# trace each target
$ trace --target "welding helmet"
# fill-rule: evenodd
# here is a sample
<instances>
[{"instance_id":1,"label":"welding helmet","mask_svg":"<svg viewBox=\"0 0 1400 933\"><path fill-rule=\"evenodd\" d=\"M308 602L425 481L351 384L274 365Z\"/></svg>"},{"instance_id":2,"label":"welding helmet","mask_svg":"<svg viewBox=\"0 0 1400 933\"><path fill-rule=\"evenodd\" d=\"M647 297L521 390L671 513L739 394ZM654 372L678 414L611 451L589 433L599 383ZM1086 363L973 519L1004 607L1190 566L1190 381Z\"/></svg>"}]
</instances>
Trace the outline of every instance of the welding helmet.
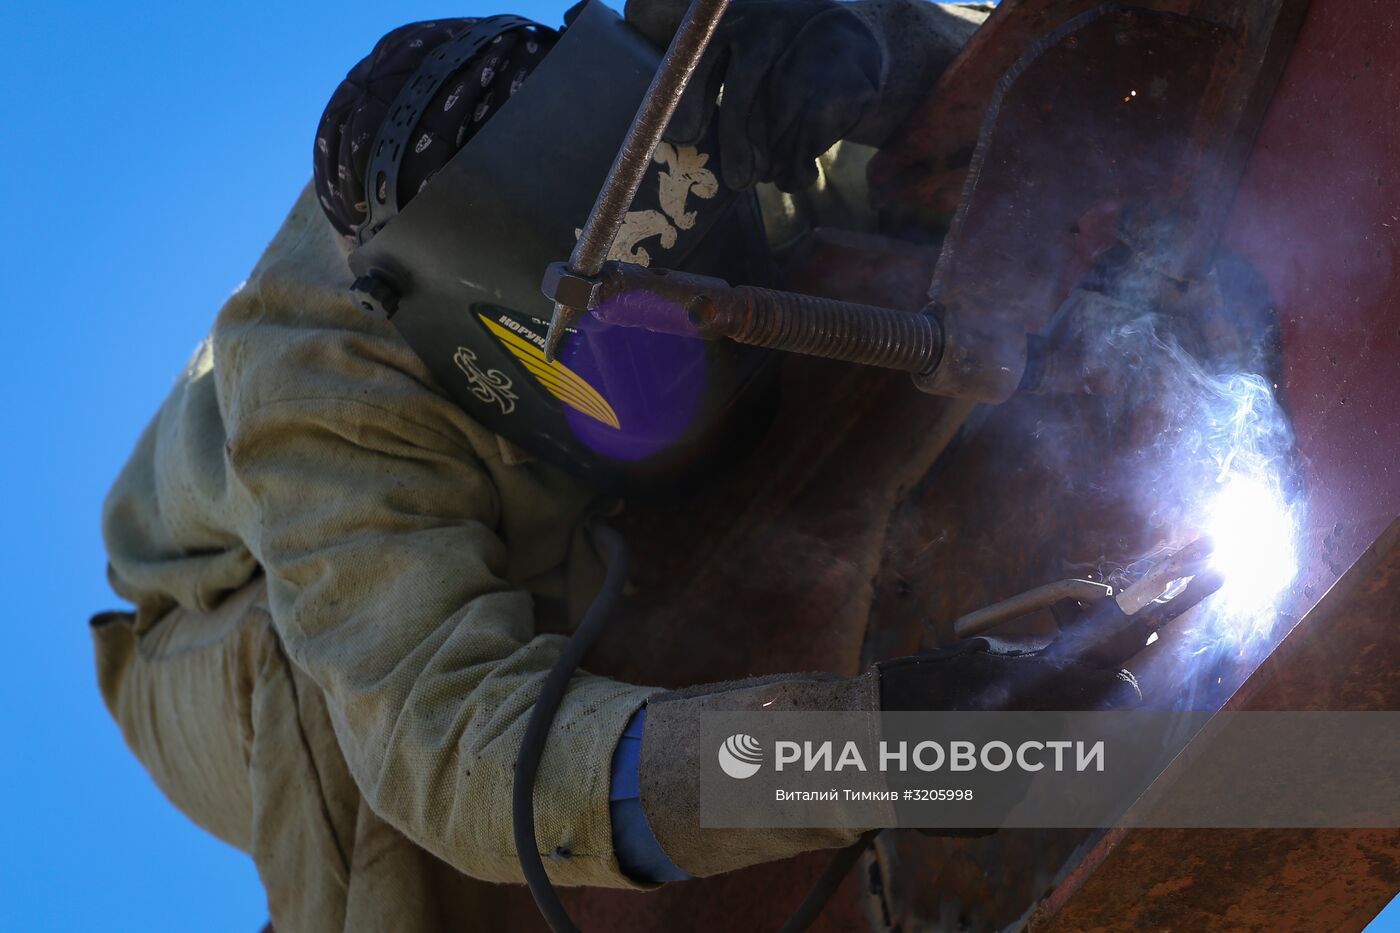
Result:
<instances>
[{"instance_id":1,"label":"welding helmet","mask_svg":"<svg viewBox=\"0 0 1400 933\"><path fill-rule=\"evenodd\" d=\"M358 302L368 311L384 313L453 399L475 419L535 455L607 488L666 482L726 453L727 444L754 432L766 391L767 354L737 345L606 325L586 316L567 334L555 361L546 362L542 346L553 306L539 290L546 266L568 257L660 59L659 51L602 3L591 0L578 13L528 79L401 211L395 189L397 167L424 104L461 63L503 31L529 23L514 17L488 18L431 55L398 96L374 143L365 182L369 216L350 259ZM696 146L660 145L612 251L613 259L728 278L736 284L767 284L772 267L754 194L730 192L720 181L717 142L713 138Z\"/></svg>"}]
</instances>

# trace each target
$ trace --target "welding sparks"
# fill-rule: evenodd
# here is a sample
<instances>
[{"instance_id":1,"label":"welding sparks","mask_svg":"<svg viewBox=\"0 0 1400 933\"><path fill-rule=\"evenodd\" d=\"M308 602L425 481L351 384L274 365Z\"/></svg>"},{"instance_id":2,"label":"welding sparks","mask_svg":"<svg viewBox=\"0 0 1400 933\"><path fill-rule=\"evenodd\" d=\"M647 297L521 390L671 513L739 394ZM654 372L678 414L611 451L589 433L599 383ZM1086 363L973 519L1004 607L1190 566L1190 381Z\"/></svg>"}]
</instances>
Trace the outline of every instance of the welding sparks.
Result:
<instances>
[{"instance_id":1,"label":"welding sparks","mask_svg":"<svg viewBox=\"0 0 1400 933\"><path fill-rule=\"evenodd\" d=\"M1152 397L1162 415L1150 456L1142 460L1144 470L1133 474L1142 513L1164 532L1158 549L1142 557L1155 563L1184 542L1204 537L1211 542L1210 568L1224 580L1221 588L1172 631L1173 650L1192 657L1208 653L1253 657L1267 646L1288 589L1299 571L1299 541L1305 505L1293 472L1291 427L1268 378L1246 371L1211 372L1169 335L1159 335L1154 318L1146 317L1111 331L1110 348L1133 353L1143 363L1135 372L1140 397ZM1262 368L1263 359L1239 359L1237 363Z\"/></svg>"},{"instance_id":2,"label":"welding sparks","mask_svg":"<svg viewBox=\"0 0 1400 933\"><path fill-rule=\"evenodd\" d=\"M1258 477L1234 476L1229 479L1210 504L1207 530L1213 543L1212 565L1224 576L1225 582L1219 596L1230 614L1247 623L1250 617L1270 611L1298 572L1296 521L1280 490Z\"/></svg>"},{"instance_id":3,"label":"welding sparks","mask_svg":"<svg viewBox=\"0 0 1400 933\"><path fill-rule=\"evenodd\" d=\"M1245 263L1224 259L1208 281L1215 290L1209 335L1154 309L1160 283L1145 273L1128 268L1111 281L1110 301L1091 301L1075 306L1071 324L1083 345L1084 359L1113 361L1123 378L1096 399L1101 423L1112 424L1123 442L1091 489L1104 491L1106 502L1125 502L1138 525L1133 533L1117 541L1103 540L1098 558L1083 570L1122 591L1114 598L1125 612L1178 601L1195 587L1196 600L1162 632L1159 649L1210 672L1217 661L1246 666L1270 649L1290 590L1300 570L1306 502L1291 424L1280 398L1274 316L1262 283ZM1088 428L1067 418L1059 444L1072 448L1076 431ZM1083 484L1082 466L1074 456L1065 455L1069 482ZM1033 427L1037 437L1045 436L1049 422L1041 415ZM1211 553L1194 554L1197 542ZM1220 587L1202 596L1204 587Z\"/></svg>"}]
</instances>

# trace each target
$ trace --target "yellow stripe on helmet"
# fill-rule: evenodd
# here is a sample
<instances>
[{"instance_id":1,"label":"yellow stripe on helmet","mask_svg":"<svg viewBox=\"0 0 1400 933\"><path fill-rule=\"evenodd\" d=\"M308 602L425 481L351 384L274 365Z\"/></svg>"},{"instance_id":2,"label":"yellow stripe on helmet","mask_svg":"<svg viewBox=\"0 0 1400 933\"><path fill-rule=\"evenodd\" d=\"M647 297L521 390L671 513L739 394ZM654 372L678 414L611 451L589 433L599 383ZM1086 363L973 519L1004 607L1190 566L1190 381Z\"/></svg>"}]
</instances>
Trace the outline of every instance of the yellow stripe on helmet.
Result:
<instances>
[{"instance_id":1,"label":"yellow stripe on helmet","mask_svg":"<svg viewBox=\"0 0 1400 933\"><path fill-rule=\"evenodd\" d=\"M620 421L614 409L598 391L579 375L558 361L545 362L543 349L482 314L481 319L486 326L504 345L537 379L548 392L565 404L615 429L621 429Z\"/></svg>"}]
</instances>

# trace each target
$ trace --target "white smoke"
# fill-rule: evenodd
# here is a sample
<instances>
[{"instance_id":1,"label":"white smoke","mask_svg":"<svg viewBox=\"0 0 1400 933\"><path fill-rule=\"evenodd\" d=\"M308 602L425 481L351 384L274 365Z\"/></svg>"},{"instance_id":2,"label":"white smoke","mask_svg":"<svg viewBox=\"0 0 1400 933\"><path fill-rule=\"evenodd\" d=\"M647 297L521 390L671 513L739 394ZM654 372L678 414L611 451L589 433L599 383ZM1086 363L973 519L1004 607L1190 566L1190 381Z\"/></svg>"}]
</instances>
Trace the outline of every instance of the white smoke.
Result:
<instances>
[{"instance_id":1,"label":"white smoke","mask_svg":"<svg viewBox=\"0 0 1400 933\"><path fill-rule=\"evenodd\" d=\"M1117 418L1136 427L1135 455L1123 480L1157 544L1138 560L1110 571L1110 582L1129 583L1164 556L1204 535L1215 543L1212 564L1225 578L1222 589L1174 626L1168 641L1181 653L1226 652L1253 657L1266 650L1284 597L1297 575L1304 500L1297 478L1291 427L1271 381L1261 373L1269 365L1260 335L1253 335L1245 350L1226 354L1209 368L1166 329L1161 315L1149 314L1101 330L1101 352L1132 367L1129 383L1119 395ZM1261 371L1241 371L1235 366L1255 366Z\"/></svg>"}]
</instances>

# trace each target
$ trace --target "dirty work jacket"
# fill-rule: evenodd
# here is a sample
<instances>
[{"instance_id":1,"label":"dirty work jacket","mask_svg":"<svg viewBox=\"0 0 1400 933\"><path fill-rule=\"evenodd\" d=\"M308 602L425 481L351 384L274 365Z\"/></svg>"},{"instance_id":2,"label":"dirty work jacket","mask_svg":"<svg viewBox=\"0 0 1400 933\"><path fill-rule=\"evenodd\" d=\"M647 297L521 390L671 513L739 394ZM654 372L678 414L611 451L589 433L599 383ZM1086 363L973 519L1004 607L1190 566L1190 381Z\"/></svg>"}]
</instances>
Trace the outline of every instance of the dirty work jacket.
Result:
<instances>
[{"instance_id":1,"label":"dirty work jacket","mask_svg":"<svg viewBox=\"0 0 1400 933\"><path fill-rule=\"evenodd\" d=\"M564 640L539 629L563 630L596 581L598 561L579 529L594 496L559 471L540 464L513 462L502 442L446 397L389 323L360 313L350 299L346 251L307 189L245 283L232 295L145 434L106 502L104 523L113 587L138 607L138 635L176 606L208 612L263 571L271 622L290 662L323 691L336 737L356 783L374 812L470 876L496 880L517 879L509 806L513 762L531 705ZM565 698L543 762L538 794L541 839L559 839L574 855L556 869L563 883L621 883L609 836L607 783L610 754L626 721L648 696L648 689L582 675Z\"/></svg>"},{"instance_id":2,"label":"dirty work jacket","mask_svg":"<svg viewBox=\"0 0 1400 933\"><path fill-rule=\"evenodd\" d=\"M212 732L182 720L159 728L158 713L197 704L198 714L234 717L249 734L253 715L235 699L222 714L191 696L211 677L252 681L270 653L286 658L289 696L322 693L329 743L337 746L371 813L457 869L479 879L519 881L510 822L512 768L529 709L564 641L560 633L578 619L601 578L601 565L580 525L597 505L593 493L551 466L530 461L471 419L445 396L391 325L361 313L350 300L346 249L306 189L246 282L230 297L132 455L106 501L103 525L113 588L138 608L133 622L98 629L103 693L137 752L172 798L182 802L174 772L196 755L179 744ZM628 886L613 854L608 807L609 760L626 721L653 691L582 674L569 689L546 748L536 791L538 836L569 856L546 863L559 883ZM186 643L207 644L216 636L190 635L215 615L261 573L266 587L250 611L262 613L274 644L242 645L203 674L177 673L154 662L173 655L194 664ZM243 775L224 793L203 786L187 790L214 814L192 814L199 822L245 850L257 848L246 827L251 811L266 812L285 791L270 771L245 788ZM766 197L771 227L785 237L817 208L849 214L855 200L828 185L804 198ZM835 154L823 160L824 178L862 178L865 156Z\"/></svg>"}]
</instances>

